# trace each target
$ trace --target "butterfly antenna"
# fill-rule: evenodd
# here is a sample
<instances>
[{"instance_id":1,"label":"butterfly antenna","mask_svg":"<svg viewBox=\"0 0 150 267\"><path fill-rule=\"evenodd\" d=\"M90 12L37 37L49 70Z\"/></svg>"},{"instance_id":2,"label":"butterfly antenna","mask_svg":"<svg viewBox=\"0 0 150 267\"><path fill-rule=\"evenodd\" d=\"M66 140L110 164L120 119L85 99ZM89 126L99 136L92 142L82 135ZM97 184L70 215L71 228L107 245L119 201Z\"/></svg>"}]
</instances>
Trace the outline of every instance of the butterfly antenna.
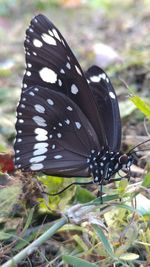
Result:
<instances>
[{"instance_id":1,"label":"butterfly antenna","mask_svg":"<svg viewBox=\"0 0 150 267\"><path fill-rule=\"evenodd\" d=\"M48 193L44 191L41 193L44 193L50 196L54 196L58 195L62 193L72 186L75 185L86 185L93 184L93 181L89 181L91 182L75 182L68 185L68 186L61 190L56 193Z\"/></svg>"},{"instance_id":2,"label":"butterfly antenna","mask_svg":"<svg viewBox=\"0 0 150 267\"><path fill-rule=\"evenodd\" d=\"M137 152L135 151L134 150L141 145L146 144L144 143L150 142L150 139L147 140L142 142L135 146L130 150L129 150L128 154L131 154L132 150L134 152ZM147 148L146 150L148 150ZM140 150L139 149L139 151L140 151ZM142 151L142 150L141 149L141 151ZM144 150L143 149L143 151L144 151Z\"/></svg>"},{"instance_id":3,"label":"butterfly antenna","mask_svg":"<svg viewBox=\"0 0 150 267\"><path fill-rule=\"evenodd\" d=\"M148 149L141 149L137 151L135 151L135 153L139 151L150 151L150 148L146 148Z\"/></svg>"}]
</instances>

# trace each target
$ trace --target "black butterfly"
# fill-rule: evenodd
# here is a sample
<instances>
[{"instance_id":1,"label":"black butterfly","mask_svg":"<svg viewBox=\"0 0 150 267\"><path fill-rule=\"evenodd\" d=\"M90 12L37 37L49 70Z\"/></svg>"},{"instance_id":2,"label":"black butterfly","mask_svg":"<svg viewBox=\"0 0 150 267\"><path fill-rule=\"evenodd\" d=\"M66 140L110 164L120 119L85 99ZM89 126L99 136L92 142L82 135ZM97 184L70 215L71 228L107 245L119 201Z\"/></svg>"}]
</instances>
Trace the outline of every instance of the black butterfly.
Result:
<instances>
[{"instance_id":1,"label":"black butterfly","mask_svg":"<svg viewBox=\"0 0 150 267\"><path fill-rule=\"evenodd\" d=\"M102 184L107 180L110 180L111 176L124 167L129 168L132 163L133 159L131 154L124 155L120 152L121 134L121 124L117 98L113 87L108 77L104 71L97 66L93 66L84 73L65 40L55 26L43 15L39 15L32 19L31 24L26 32L25 46L26 60L26 72L23 79L23 85L21 97L17 110L17 117L16 128L17 134L15 144L15 161L16 167L25 171L41 171L46 174L70 177L74 176L85 177L93 176L93 181Z\"/></svg>"}]
</instances>

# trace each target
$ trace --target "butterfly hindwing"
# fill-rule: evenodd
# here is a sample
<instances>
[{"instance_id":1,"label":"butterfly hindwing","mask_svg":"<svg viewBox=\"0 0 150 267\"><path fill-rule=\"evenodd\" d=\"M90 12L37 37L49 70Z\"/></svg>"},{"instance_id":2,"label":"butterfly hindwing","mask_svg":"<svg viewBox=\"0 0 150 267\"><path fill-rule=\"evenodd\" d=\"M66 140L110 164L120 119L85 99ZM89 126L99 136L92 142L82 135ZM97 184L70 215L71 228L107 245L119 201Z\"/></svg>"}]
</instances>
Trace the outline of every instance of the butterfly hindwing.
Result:
<instances>
[{"instance_id":1,"label":"butterfly hindwing","mask_svg":"<svg viewBox=\"0 0 150 267\"><path fill-rule=\"evenodd\" d=\"M120 149L121 137L121 124L120 115L117 98L115 91L106 73L100 68L96 66L91 66L93 67L89 68L85 75L88 80L89 86L93 92L98 111L101 116L102 122L103 120L103 125L105 132L107 140L108 147L109 147L111 151L119 151Z\"/></svg>"},{"instance_id":2,"label":"butterfly hindwing","mask_svg":"<svg viewBox=\"0 0 150 267\"><path fill-rule=\"evenodd\" d=\"M75 175L80 176L89 176L89 172L87 163L87 159L90 155L92 149L99 150L99 143L95 132L92 126L80 109L70 98L59 92L39 86L33 86L23 92L17 110L17 120L16 127L17 133L15 145L16 156L15 161L16 166L27 171L41 171L52 175L71 176Z\"/></svg>"}]
</instances>

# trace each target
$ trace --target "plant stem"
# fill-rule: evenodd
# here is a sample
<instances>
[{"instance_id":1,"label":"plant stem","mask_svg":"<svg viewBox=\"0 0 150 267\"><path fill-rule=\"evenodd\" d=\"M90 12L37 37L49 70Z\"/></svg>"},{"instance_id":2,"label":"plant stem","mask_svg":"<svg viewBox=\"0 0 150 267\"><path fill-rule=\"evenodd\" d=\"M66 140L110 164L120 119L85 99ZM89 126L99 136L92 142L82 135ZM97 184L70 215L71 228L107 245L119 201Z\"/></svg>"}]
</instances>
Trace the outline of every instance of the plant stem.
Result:
<instances>
[{"instance_id":1,"label":"plant stem","mask_svg":"<svg viewBox=\"0 0 150 267\"><path fill-rule=\"evenodd\" d=\"M38 247L46 241L52 236L56 233L57 230L61 228L61 227L67 223L68 223L68 221L67 217L63 217L58 221L49 229L37 239L34 241L29 245L21 251L15 256L11 259L2 265L1 267L13 267L19 263L26 257L33 253Z\"/></svg>"}]
</instances>

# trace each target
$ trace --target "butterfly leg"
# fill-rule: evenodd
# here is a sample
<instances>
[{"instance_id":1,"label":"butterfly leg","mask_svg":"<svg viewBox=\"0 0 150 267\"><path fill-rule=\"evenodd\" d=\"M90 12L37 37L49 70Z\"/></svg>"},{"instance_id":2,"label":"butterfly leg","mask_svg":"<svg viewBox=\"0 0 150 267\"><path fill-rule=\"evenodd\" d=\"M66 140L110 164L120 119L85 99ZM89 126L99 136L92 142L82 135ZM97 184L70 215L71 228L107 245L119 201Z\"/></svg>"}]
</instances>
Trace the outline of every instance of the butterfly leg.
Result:
<instances>
[{"instance_id":1,"label":"butterfly leg","mask_svg":"<svg viewBox=\"0 0 150 267\"><path fill-rule=\"evenodd\" d=\"M101 182L99 184L99 189L97 195L97 197L100 197L100 201L102 205L103 203L103 197L102 199L103 192L103 180L101 180Z\"/></svg>"}]
</instances>

